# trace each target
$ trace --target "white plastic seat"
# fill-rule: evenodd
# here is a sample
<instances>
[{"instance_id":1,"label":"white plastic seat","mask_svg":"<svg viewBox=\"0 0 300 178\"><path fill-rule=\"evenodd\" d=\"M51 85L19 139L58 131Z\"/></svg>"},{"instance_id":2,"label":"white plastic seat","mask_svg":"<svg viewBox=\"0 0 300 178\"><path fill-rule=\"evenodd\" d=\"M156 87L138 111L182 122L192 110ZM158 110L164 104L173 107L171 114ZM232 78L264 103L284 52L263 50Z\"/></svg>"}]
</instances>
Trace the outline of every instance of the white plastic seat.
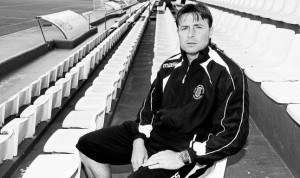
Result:
<instances>
[{"instance_id":1,"label":"white plastic seat","mask_svg":"<svg viewBox=\"0 0 300 178\"><path fill-rule=\"evenodd\" d=\"M87 97L85 96L81 98L80 99L76 104L75 106L75 110L99 110L99 108L103 108L104 107L105 109L106 105L105 106L106 102L106 98L98 97Z\"/></svg>"},{"instance_id":2,"label":"white plastic seat","mask_svg":"<svg viewBox=\"0 0 300 178\"><path fill-rule=\"evenodd\" d=\"M33 135L32 130L30 130L29 126L29 122L28 118L15 118L8 123L1 129L1 133L6 132L10 132L8 131L13 130L14 133L12 137L13 140L11 148L13 149L13 156L17 156L18 154L18 146L23 140L23 139L32 137Z\"/></svg>"},{"instance_id":3,"label":"white plastic seat","mask_svg":"<svg viewBox=\"0 0 300 178\"><path fill-rule=\"evenodd\" d=\"M77 65L70 70L70 72L73 72L78 73L78 81L85 80L86 79L85 76L84 72L85 68L84 70L85 67L83 63L78 63Z\"/></svg>"},{"instance_id":4,"label":"white plastic seat","mask_svg":"<svg viewBox=\"0 0 300 178\"><path fill-rule=\"evenodd\" d=\"M99 107L99 110L93 111L77 111L75 110L70 112L65 118L62 124L62 127L65 128L79 128L93 130L97 130L102 128L104 123L105 113L104 109L100 109Z\"/></svg>"},{"instance_id":5,"label":"white plastic seat","mask_svg":"<svg viewBox=\"0 0 300 178\"><path fill-rule=\"evenodd\" d=\"M80 178L81 162L79 157L79 153L75 154L41 154L36 157L26 170L23 176L21 177L26 178L42 178L40 177L47 178L68 178L72 177L76 178Z\"/></svg>"},{"instance_id":6,"label":"white plastic seat","mask_svg":"<svg viewBox=\"0 0 300 178\"><path fill-rule=\"evenodd\" d=\"M30 130L31 133L35 133L35 129L38 124L42 121L44 121L48 119L50 114L48 114L49 108L48 103L49 105L49 97L44 95L43 95L39 97L40 99L33 105L28 106L20 115L20 118L28 118L29 122L29 126Z\"/></svg>"},{"instance_id":7,"label":"white plastic seat","mask_svg":"<svg viewBox=\"0 0 300 178\"><path fill-rule=\"evenodd\" d=\"M50 73L47 73L39 77L39 79L41 82L41 90L49 87L50 79Z\"/></svg>"},{"instance_id":8,"label":"white plastic seat","mask_svg":"<svg viewBox=\"0 0 300 178\"><path fill-rule=\"evenodd\" d=\"M62 87L60 86L54 86L50 87L50 88L46 90L45 95L49 95L49 111L47 112L51 112L53 108L61 107L62 99Z\"/></svg>"},{"instance_id":9,"label":"white plastic seat","mask_svg":"<svg viewBox=\"0 0 300 178\"><path fill-rule=\"evenodd\" d=\"M5 103L4 101L4 120L10 116L17 114L19 110L18 105L18 99L17 95L13 95L13 96L9 98Z\"/></svg>"},{"instance_id":10,"label":"white plastic seat","mask_svg":"<svg viewBox=\"0 0 300 178\"><path fill-rule=\"evenodd\" d=\"M44 146L43 151L47 153L73 153L76 148L75 146L77 143L80 137L90 132L92 130L86 129L57 129L59 130L55 131L47 141Z\"/></svg>"},{"instance_id":11,"label":"white plastic seat","mask_svg":"<svg viewBox=\"0 0 300 178\"><path fill-rule=\"evenodd\" d=\"M285 2L288 2L284 0L274 0L274 2L271 9L267 12L261 13L262 18L263 17L272 19L273 17L274 16L279 13L281 13L282 9L283 10Z\"/></svg>"},{"instance_id":12,"label":"white plastic seat","mask_svg":"<svg viewBox=\"0 0 300 178\"><path fill-rule=\"evenodd\" d=\"M77 70L70 70L67 74L66 72L65 78L71 79L70 80L71 89L76 89L78 87L79 75L79 71Z\"/></svg>"},{"instance_id":13,"label":"white plastic seat","mask_svg":"<svg viewBox=\"0 0 300 178\"><path fill-rule=\"evenodd\" d=\"M299 48L300 44L300 35L296 34L288 52L288 54L285 59L285 61L282 65L274 67L253 68L247 68L245 71L246 75L252 80L256 82L263 82L268 81L272 82L289 81L293 81L300 80L300 73L299 68L300 62L299 58L300 56L300 52Z\"/></svg>"},{"instance_id":14,"label":"white plastic seat","mask_svg":"<svg viewBox=\"0 0 300 178\"><path fill-rule=\"evenodd\" d=\"M93 81L93 85L96 86L103 86L108 85L114 87L114 90L113 99L116 99L118 86L118 80L111 80L111 78L109 77L98 77Z\"/></svg>"},{"instance_id":15,"label":"white plastic seat","mask_svg":"<svg viewBox=\"0 0 300 178\"><path fill-rule=\"evenodd\" d=\"M31 82L29 86L30 94L31 97L40 96L41 88L41 82L40 80L36 80L32 82L32 84Z\"/></svg>"},{"instance_id":16,"label":"white plastic seat","mask_svg":"<svg viewBox=\"0 0 300 178\"><path fill-rule=\"evenodd\" d=\"M57 67L54 67L48 71L49 73L49 83L54 82L57 80Z\"/></svg>"},{"instance_id":17,"label":"white plastic seat","mask_svg":"<svg viewBox=\"0 0 300 178\"><path fill-rule=\"evenodd\" d=\"M90 64L87 62L81 62L77 63L76 67L79 68L79 80L86 80L88 77L90 69Z\"/></svg>"},{"instance_id":18,"label":"white plastic seat","mask_svg":"<svg viewBox=\"0 0 300 178\"><path fill-rule=\"evenodd\" d=\"M262 55L258 55L250 56L245 55L245 56L234 57L234 59L242 68L257 67L273 66L277 66L283 63L286 56L288 52L288 50L294 37L295 33L293 30L291 30L283 28L276 28L275 31L270 37L268 41L267 48L266 52Z\"/></svg>"},{"instance_id":19,"label":"white plastic seat","mask_svg":"<svg viewBox=\"0 0 300 178\"><path fill-rule=\"evenodd\" d=\"M217 162L212 166L206 170L204 174L199 177L200 178L223 178L225 174L227 161L227 158L225 158ZM186 177L187 178L194 173L196 173L194 172L202 166L196 165L190 172Z\"/></svg>"},{"instance_id":20,"label":"white plastic seat","mask_svg":"<svg viewBox=\"0 0 300 178\"><path fill-rule=\"evenodd\" d=\"M63 77L64 69L64 64L65 63L61 62L56 66L57 70L57 78Z\"/></svg>"},{"instance_id":21,"label":"white plastic seat","mask_svg":"<svg viewBox=\"0 0 300 178\"><path fill-rule=\"evenodd\" d=\"M13 148L10 146L12 146L13 138L13 130L8 131L10 132L0 133L0 164L4 163L3 162L3 160L12 159L13 157Z\"/></svg>"},{"instance_id":22,"label":"white plastic seat","mask_svg":"<svg viewBox=\"0 0 300 178\"><path fill-rule=\"evenodd\" d=\"M271 17L271 19L279 21L284 21L284 19L289 17L296 9L298 6L298 2L300 1L296 0L284 0L284 4L282 9L279 13L275 14L275 12Z\"/></svg>"},{"instance_id":23,"label":"white plastic seat","mask_svg":"<svg viewBox=\"0 0 300 178\"><path fill-rule=\"evenodd\" d=\"M124 65L125 67L125 69L126 73L129 69L130 64L130 60L127 58L126 58L119 56L114 56L109 60L108 64L111 63L115 63L113 64L118 63L120 63Z\"/></svg>"},{"instance_id":24,"label":"white plastic seat","mask_svg":"<svg viewBox=\"0 0 300 178\"><path fill-rule=\"evenodd\" d=\"M121 88L122 84L122 81L125 75L125 69L123 65L119 66L115 65L116 66L109 65L107 64L104 68L99 74L98 77L110 77L115 76L118 81L118 86L116 87Z\"/></svg>"},{"instance_id":25,"label":"white plastic seat","mask_svg":"<svg viewBox=\"0 0 300 178\"><path fill-rule=\"evenodd\" d=\"M101 97L101 98L105 97L106 99L106 113L109 113L111 109L112 100L114 95L114 87L110 86L111 85L95 86L93 85L87 89L85 93L85 96L90 97Z\"/></svg>"},{"instance_id":26,"label":"white plastic seat","mask_svg":"<svg viewBox=\"0 0 300 178\"><path fill-rule=\"evenodd\" d=\"M71 86L71 79L69 78L63 78L59 79L57 82L56 80L55 86L61 86L62 88L62 97L65 98L63 97L68 97L70 96Z\"/></svg>"},{"instance_id":27,"label":"white plastic seat","mask_svg":"<svg viewBox=\"0 0 300 178\"><path fill-rule=\"evenodd\" d=\"M251 20L247 23L247 27L245 31L244 32L244 36L240 39L236 41L234 41L230 39L227 40L229 41L225 41L217 43L217 46L221 49L225 50L226 52L226 48L238 47L242 47L241 46L246 48L254 44L257 36L257 33L261 25L261 21Z\"/></svg>"},{"instance_id":28,"label":"white plastic seat","mask_svg":"<svg viewBox=\"0 0 300 178\"><path fill-rule=\"evenodd\" d=\"M4 112L5 108L4 107L4 103L0 104L0 126L1 128L4 123L5 118L4 120L5 116L4 118Z\"/></svg>"},{"instance_id":29,"label":"white plastic seat","mask_svg":"<svg viewBox=\"0 0 300 178\"><path fill-rule=\"evenodd\" d=\"M292 12L281 18L281 22L282 21L286 23L295 24L300 24L300 5L299 0L295 6L295 8Z\"/></svg>"},{"instance_id":30,"label":"white plastic seat","mask_svg":"<svg viewBox=\"0 0 300 178\"><path fill-rule=\"evenodd\" d=\"M70 61L69 63L69 58L65 58L67 59L63 60L63 72L65 73L69 71L70 65L69 67Z\"/></svg>"},{"instance_id":31,"label":"white plastic seat","mask_svg":"<svg viewBox=\"0 0 300 178\"><path fill-rule=\"evenodd\" d=\"M31 97L29 87L27 87L29 86L25 87L17 93L18 101L17 99L18 105L17 103L18 108L22 107L22 106L30 104L31 100Z\"/></svg>"},{"instance_id":32,"label":"white plastic seat","mask_svg":"<svg viewBox=\"0 0 300 178\"><path fill-rule=\"evenodd\" d=\"M278 103L300 103L300 92L299 94L300 88L300 83L299 81L297 82L262 82L261 85L262 91L268 95L271 98Z\"/></svg>"},{"instance_id":33,"label":"white plastic seat","mask_svg":"<svg viewBox=\"0 0 300 178\"><path fill-rule=\"evenodd\" d=\"M50 96L48 95L42 95L36 99L33 104L33 105L42 106L44 107L42 108L41 109L41 110L37 112L37 118L40 118L40 121L45 121L51 118L51 111L53 111L49 109L51 106L50 100ZM26 107L25 111L27 109Z\"/></svg>"},{"instance_id":34,"label":"white plastic seat","mask_svg":"<svg viewBox=\"0 0 300 178\"><path fill-rule=\"evenodd\" d=\"M228 56L232 58L232 57L246 55L262 55L267 49L267 44L268 40L270 37L274 32L276 27L274 25L266 24L262 24L259 29L255 42L250 46L238 46L224 47L225 52Z\"/></svg>"},{"instance_id":35,"label":"white plastic seat","mask_svg":"<svg viewBox=\"0 0 300 178\"><path fill-rule=\"evenodd\" d=\"M298 126L300 123L300 104L288 104L287 108L287 112L292 118L296 123L297 121Z\"/></svg>"}]
</instances>

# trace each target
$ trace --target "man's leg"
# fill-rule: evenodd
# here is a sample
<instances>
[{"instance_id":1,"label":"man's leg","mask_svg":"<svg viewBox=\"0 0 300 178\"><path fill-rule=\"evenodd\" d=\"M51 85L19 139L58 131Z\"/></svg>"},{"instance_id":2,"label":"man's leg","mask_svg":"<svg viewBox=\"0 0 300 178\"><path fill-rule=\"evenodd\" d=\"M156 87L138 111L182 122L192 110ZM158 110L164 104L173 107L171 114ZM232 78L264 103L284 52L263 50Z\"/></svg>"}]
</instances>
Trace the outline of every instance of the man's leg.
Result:
<instances>
[{"instance_id":1,"label":"man's leg","mask_svg":"<svg viewBox=\"0 0 300 178\"><path fill-rule=\"evenodd\" d=\"M78 142L76 146L80 152L80 156L88 177L93 178L99 177L110 178L111 174L110 166L111 164L118 165L130 164L132 149L133 140L134 134L134 122L127 122L121 125L105 128L89 133L81 137Z\"/></svg>"},{"instance_id":2,"label":"man's leg","mask_svg":"<svg viewBox=\"0 0 300 178\"><path fill-rule=\"evenodd\" d=\"M110 166L109 164L105 164L99 163L91 159L84 155L85 154L80 153L80 157L82 162L84 166L84 169L88 177L89 178L100 178L98 177L105 178L111 178L111 171Z\"/></svg>"}]
</instances>

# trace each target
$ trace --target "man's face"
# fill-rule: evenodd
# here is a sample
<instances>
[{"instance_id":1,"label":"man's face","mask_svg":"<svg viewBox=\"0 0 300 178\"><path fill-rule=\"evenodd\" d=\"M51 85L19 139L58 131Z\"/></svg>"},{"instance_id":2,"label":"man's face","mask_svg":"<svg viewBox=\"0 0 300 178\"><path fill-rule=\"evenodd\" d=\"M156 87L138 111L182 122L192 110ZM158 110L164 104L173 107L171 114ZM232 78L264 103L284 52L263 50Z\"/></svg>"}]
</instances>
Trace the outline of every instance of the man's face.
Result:
<instances>
[{"instance_id":1,"label":"man's face","mask_svg":"<svg viewBox=\"0 0 300 178\"><path fill-rule=\"evenodd\" d=\"M204 20L200 17L197 22L197 18L193 16L193 14L188 13L186 14L182 14L179 19L178 32L180 44L181 49L185 51L188 55L194 55L198 53L199 51L203 49L208 45L210 36L212 32L210 27L209 29L208 19L204 19Z\"/></svg>"}]
</instances>

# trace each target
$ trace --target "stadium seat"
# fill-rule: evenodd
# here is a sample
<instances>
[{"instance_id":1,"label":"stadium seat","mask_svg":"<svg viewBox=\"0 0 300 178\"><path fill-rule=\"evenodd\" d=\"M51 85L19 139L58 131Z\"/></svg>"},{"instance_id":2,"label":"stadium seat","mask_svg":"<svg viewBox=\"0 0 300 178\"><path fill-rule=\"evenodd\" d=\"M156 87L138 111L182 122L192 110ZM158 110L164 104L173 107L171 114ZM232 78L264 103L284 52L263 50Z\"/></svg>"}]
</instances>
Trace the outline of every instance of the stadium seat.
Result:
<instances>
[{"instance_id":1,"label":"stadium seat","mask_svg":"<svg viewBox=\"0 0 300 178\"><path fill-rule=\"evenodd\" d=\"M26 170L22 177L25 178L39 178L37 177L50 178L80 178L81 164L80 158L79 157L79 153L74 153L76 154L41 154L36 157Z\"/></svg>"},{"instance_id":2,"label":"stadium seat","mask_svg":"<svg viewBox=\"0 0 300 178\"><path fill-rule=\"evenodd\" d=\"M287 1L283 0L274 0L273 4L270 10L266 12L261 13L260 15L265 18L269 18L272 19L274 15L278 14L279 13L283 10L285 2Z\"/></svg>"},{"instance_id":3,"label":"stadium seat","mask_svg":"<svg viewBox=\"0 0 300 178\"><path fill-rule=\"evenodd\" d=\"M235 25L235 29L234 27L230 34L228 33L220 35L213 35L212 38L212 42L216 44L226 41L230 40L231 41L238 41L242 39L244 37L246 29L248 28L248 24L250 20L251 19L247 18L241 17L242 18L238 18L237 25ZM222 27L225 28L226 28L226 26Z\"/></svg>"},{"instance_id":4,"label":"stadium seat","mask_svg":"<svg viewBox=\"0 0 300 178\"><path fill-rule=\"evenodd\" d=\"M40 80L37 80L33 81L31 84L30 82L29 88L31 97L40 96L41 88L41 82Z\"/></svg>"},{"instance_id":5,"label":"stadium seat","mask_svg":"<svg viewBox=\"0 0 300 178\"><path fill-rule=\"evenodd\" d=\"M80 110L78 111L87 110L99 110L99 108L103 108L104 107L105 109L106 105L106 98L102 97L89 97L83 96L85 97L81 97L79 101L77 102L75 106L75 110Z\"/></svg>"},{"instance_id":6,"label":"stadium seat","mask_svg":"<svg viewBox=\"0 0 300 178\"><path fill-rule=\"evenodd\" d=\"M2 127L4 123L4 117L5 119L4 115L4 112L5 108L4 107L4 103L0 104L0 127Z\"/></svg>"},{"instance_id":7,"label":"stadium seat","mask_svg":"<svg viewBox=\"0 0 300 178\"><path fill-rule=\"evenodd\" d=\"M246 75L252 80L256 82L263 82L268 81L272 82L289 81L293 81L300 80L300 72L298 67L300 64L300 59L299 61L300 53L299 47L300 45L300 35L296 34L293 40L287 55L283 64L279 66L273 67L253 68L249 68L245 70Z\"/></svg>"},{"instance_id":8,"label":"stadium seat","mask_svg":"<svg viewBox=\"0 0 300 178\"><path fill-rule=\"evenodd\" d=\"M3 160L12 159L13 157L13 150L12 146L13 138L13 130L11 130L8 132L0 133L0 164L4 163L3 162Z\"/></svg>"},{"instance_id":9,"label":"stadium seat","mask_svg":"<svg viewBox=\"0 0 300 178\"><path fill-rule=\"evenodd\" d=\"M283 28L276 28L268 40L267 46L267 50L261 55L255 54L247 54L243 56L237 56L233 57L233 60L239 64L243 69L251 67L258 67L273 66L277 66L283 64L289 48L294 37L295 33L293 30L291 30Z\"/></svg>"},{"instance_id":10,"label":"stadium seat","mask_svg":"<svg viewBox=\"0 0 300 178\"><path fill-rule=\"evenodd\" d=\"M115 73L119 74L120 75L123 80L125 76L127 71L126 69L127 67L125 62L125 64L121 62L119 62L109 61L104 67L103 73L104 72L113 72L115 69Z\"/></svg>"},{"instance_id":11,"label":"stadium seat","mask_svg":"<svg viewBox=\"0 0 300 178\"><path fill-rule=\"evenodd\" d=\"M106 96L106 113L109 113L111 109L112 100L115 92L114 87L109 85L101 85L103 86L96 85L92 85L86 90L85 95L85 96L90 97L102 97Z\"/></svg>"},{"instance_id":12,"label":"stadium seat","mask_svg":"<svg viewBox=\"0 0 300 178\"><path fill-rule=\"evenodd\" d=\"M45 95L48 95L49 97L49 108L48 112L51 112L53 108L61 107L62 99L63 97L62 92L63 94L62 90L63 92L62 86L51 86L50 88L46 90Z\"/></svg>"},{"instance_id":13,"label":"stadium seat","mask_svg":"<svg viewBox=\"0 0 300 178\"><path fill-rule=\"evenodd\" d=\"M42 121L48 120L49 116L48 112L49 110L49 105L48 107L49 101L49 97L45 95L41 95L35 102L34 104L29 106L20 114L20 118L28 118L29 122L29 126L30 130L31 133L35 133L35 129L38 124Z\"/></svg>"},{"instance_id":14,"label":"stadium seat","mask_svg":"<svg viewBox=\"0 0 300 178\"><path fill-rule=\"evenodd\" d=\"M57 69L58 68L54 67L48 71L49 73L50 78L49 76L49 82L52 83L50 82L55 82L57 79Z\"/></svg>"},{"instance_id":15,"label":"stadium seat","mask_svg":"<svg viewBox=\"0 0 300 178\"><path fill-rule=\"evenodd\" d=\"M79 71L77 70L73 70L71 69L67 74L66 72L65 78L69 78L71 82L71 89L76 89L78 87L79 75Z\"/></svg>"},{"instance_id":16,"label":"stadium seat","mask_svg":"<svg viewBox=\"0 0 300 178\"><path fill-rule=\"evenodd\" d=\"M107 66L108 64L115 65L123 65L125 68L125 72L126 72L128 71L130 62L126 59L128 58L116 57L112 57L108 62Z\"/></svg>"},{"instance_id":17,"label":"stadium seat","mask_svg":"<svg viewBox=\"0 0 300 178\"><path fill-rule=\"evenodd\" d=\"M44 74L43 75L39 77L39 79L41 82L41 90L48 88L50 84L50 73L46 72L48 73Z\"/></svg>"},{"instance_id":18,"label":"stadium seat","mask_svg":"<svg viewBox=\"0 0 300 178\"><path fill-rule=\"evenodd\" d=\"M13 156L17 156L18 154L18 145L22 142L24 138L29 138L33 136L33 134L30 129L29 126L29 122L28 118L15 118L8 123L1 129L1 133L6 132L10 132L8 131L13 130L14 134L13 133L12 139L13 141L9 143L12 144L10 148L13 150Z\"/></svg>"},{"instance_id":19,"label":"stadium seat","mask_svg":"<svg viewBox=\"0 0 300 178\"><path fill-rule=\"evenodd\" d=\"M63 77L64 69L64 64L65 63L61 62L56 66L57 70L57 78L59 78Z\"/></svg>"},{"instance_id":20,"label":"stadium seat","mask_svg":"<svg viewBox=\"0 0 300 178\"><path fill-rule=\"evenodd\" d=\"M57 82L56 80L55 86L61 86L62 88L62 98L67 97L71 96L70 95L71 89L71 79L69 78L63 78L59 79Z\"/></svg>"},{"instance_id":21,"label":"stadium seat","mask_svg":"<svg viewBox=\"0 0 300 178\"><path fill-rule=\"evenodd\" d=\"M106 64L108 65L105 65L104 69L100 72L98 76L100 77L102 75L105 77L107 77L111 75L113 76L117 76L118 78L118 88L121 88L123 79L124 79L125 73L125 69L123 65L122 64L120 65L112 65Z\"/></svg>"},{"instance_id":22,"label":"stadium seat","mask_svg":"<svg viewBox=\"0 0 300 178\"><path fill-rule=\"evenodd\" d=\"M79 70L79 81L81 80L85 80L89 77L88 76L90 70L89 66L90 68L90 64L87 62L79 62L79 64L78 62L76 66ZM73 66L72 70L74 68Z\"/></svg>"},{"instance_id":23,"label":"stadium seat","mask_svg":"<svg viewBox=\"0 0 300 178\"><path fill-rule=\"evenodd\" d=\"M295 3L295 6L292 12L291 12L285 16L281 18L282 21L286 23L294 24L298 24L299 26L300 22L300 2L298 1L296 5Z\"/></svg>"},{"instance_id":24,"label":"stadium seat","mask_svg":"<svg viewBox=\"0 0 300 178\"><path fill-rule=\"evenodd\" d=\"M118 80L116 79L117 80L112 80L113 77L109 78L111 77L97 77L93 82L93 86L101 86L108 85L114 87L114 90L113 99L116 99L118 86Z\"/></svg>"},{"instance_id":25,"label":"stadium seat","mask_svg":"<svg viewBox=\"0 0 300 178\"><path fill-rule=\"evenodd\" d=\"M252 45L248 47L242 46L228 47L224 49L226 54L230 57L240 56L248 54L252 54L254 53L258 55L260 55L264 53L267 49L267 43L272 33L274 33L276 27L274 25L266 24L262 24L259 29L257 33L257 36L255 41Z\"/></svg>"},{"instance_id":26,"label":"stadium seat","mask_svg":"<svg viewBox=\"0 0 300 178\"><path fill-rule=\"evenodd\" d=\"M69 71L69 65L70 61L69 63L69 58L67 58L61 62L63 62L63 73L65 73Z\"/></svg>"},{"instance_id":27,"label":"stadium seat","mask_svg":"<svg viewBox=\"0 0 300 178\"><path fill-rule=\"evenodd\" d=\"M53 133L47 141L44 146L43 151L47 153L74 153L75 148L76 149L75 145L76 145L80 137L90 132L92 130L86 129L58 129Z\"/></svg>"},{"instance_id":28,"label":"stadium seat","mask_svg":"<svg viewBox=\"0 0 300 178\"><path fill-rule=\"evenodd\" d=\"M17 95L18 94L14 95L11 97L5 102L4 103L4 120L8 118L10 116L17 114L19 110L18 103L18 99Z\"/></svg>"},{"instance_id":29,"label":"stadium seat","mask_svg":"<svg viewBox=\"0 0 300 178\"><path fill-rule=\"evenodd\" d=\"M76 63L78 64L69 71L71 72L78 73L78 81L85 80L85 75L84 73L85 67L84 63Z\"/></svg>"},{"instance_id":30,"label":"stadium seat","mask_svg":"<svg viewBox=\"0 0 300 178\"><path fill-rule=\"evenodd\" d=\"M73 67L75 63L74 62L74 55L70 55L70 56L66 58L68 59L64 59L69 61L69 68L72 68Z\"/></svg>"},{"instance_id":31,"label":"stadium seat","mask_svg":"<svg viewBox=\"0 0 300 178\"><path fill-rule=\"evenodd\" d=\"M217 162L212 166L206 170L204 174L199 177L200 178L223 178L225 174L227 161L227 158L225 158ZM186 177L188 177L194 173L195 173L195 171L201 167L197 164L190 172Z\"/></svg>"},{"instance_id":32,"label":"stadium seat","mask_svg":"<svg viewBox=\"0 0 300 178\"><path fill-rule=\"evenodd\" d=\"M289 17L296 9L299 1L297 0L284 0L284 4L282 9L279 13L275 13L272 15L271 19L279 21L284 21L284 19Z\"/></svg>"},{"instance_id":33,"label":"stadium seat","mask_svg":"<svg viewBox=\"0 0 300 178\"><path fill-rule=\"evenodd\" d=\"M288 104L287 108L287 112L298 125L300 124L300 104Z\"/></svg>"},{"instance_id":34,"label":"stadium seat","mask_svg":"<svg viewBox=\"0 0 300 178\"><path fill-rule=\"evenodd\" d=\"M295 103L300 103L300 92L299 94L300 88L300 82L298 81L296 82L262 82L261 85L262 91L275 101L278 103L282 104Z\"/></svg>"},{"instance_id":35,"label":"stadium seat","mask_svg":"<svg viewBox=\"0 0 300 178\"><path fill-rule=\"evenodd\" d=\"M62 127L65 128L77 128L93 130L97 130L102 128L104 123L105 113L104 109L100 109L99 107L99 110L91 111L77 111L75 110L70 112L65 118L62 124Z\"/></svg>"},{"instance_id":36,"label":"stadium seat","mask_svg":"<svg viewBox=\"0 0 300 178\"><path fill-rule=\"evenodd\" d=\"M244 32L240 39L234 40L229 39L225 41L218 42L217 45L219 48L226 51L226 48L244 47L245 48L249 47L254 44L257 36L257 32L258 32L262 22L254 20L250 20L247 24L246 30Z\"/></svg>"}]
</instances>

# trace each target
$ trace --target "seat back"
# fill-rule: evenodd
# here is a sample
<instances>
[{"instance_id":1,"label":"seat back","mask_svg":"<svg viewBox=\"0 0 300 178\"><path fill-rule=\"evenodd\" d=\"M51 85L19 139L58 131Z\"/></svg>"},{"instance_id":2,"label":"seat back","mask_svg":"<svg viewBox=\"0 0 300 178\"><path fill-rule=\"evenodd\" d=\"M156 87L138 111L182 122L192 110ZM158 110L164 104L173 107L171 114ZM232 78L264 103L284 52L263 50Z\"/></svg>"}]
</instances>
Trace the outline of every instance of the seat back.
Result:
<instances>
[{"instance_id":1,"label":"seat back","mask_svg":"<svg viewBox=\"0 0 300 178\"><path fill-rule=\"evenodd\" d=\"M19 109L18 106L18 99L17 95L15 95L11 97L4 103L4 120L8 117L12 115L13 115L17 114Z\"/></svg>"},{"instance_id":2,"label":"seat back","mask_svg":"<svg viewBox=\"0 0 300 178\"><path fill-rule=\"evenodd\" d=\"M23 107L21 106L30 104L31 100L31 97L29 87L27 87L29 86L25 87L20 91L17 93L18 101L17 99L18 105L17 103L18 107L18 108Z\"/></svg>"},{"instance_id":3,"label":"seat back","mask_svg":"<svg viewBox=\"0 0 300 178\"><path fill-rule=\"evenodd\" d=\"M4 161L2 160L12 159L13 157L13 133L14 135L13 130L10 130L7 132L0 133L0 164Z\"/></svg>"}]
</instances>

